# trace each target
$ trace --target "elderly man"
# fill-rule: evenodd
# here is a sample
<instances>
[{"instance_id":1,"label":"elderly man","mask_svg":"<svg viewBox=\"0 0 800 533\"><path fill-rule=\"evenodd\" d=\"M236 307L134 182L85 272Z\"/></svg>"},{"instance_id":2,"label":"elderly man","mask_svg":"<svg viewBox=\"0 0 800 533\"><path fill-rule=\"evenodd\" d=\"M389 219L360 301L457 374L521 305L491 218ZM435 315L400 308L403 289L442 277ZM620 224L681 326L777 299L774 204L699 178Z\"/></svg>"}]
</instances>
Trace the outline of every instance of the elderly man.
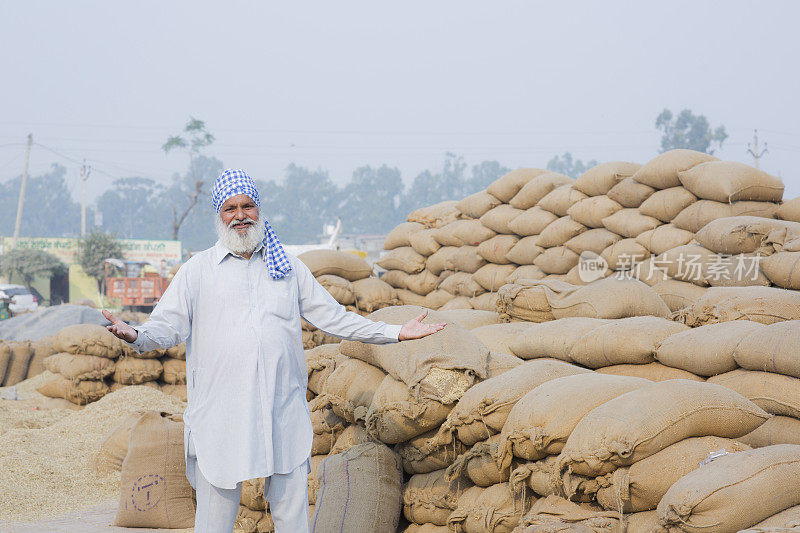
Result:
<instances>
[{"instance_id":1,"label":"elderly man","mask_svg":"<svg viewBox=\"0 0 800 533\"><path fill-rule=\"evenodd\" d=\"M425 313L401 326L372 321L345 310L325 290L301 261L285 252L273 230L260 213L259 197L254 182L243 170L227 170L217 178L212 193L218 241L213 247L193 256L179 270L147 322L134 328L103 310L110 331L140 352L186 343L188 405L184 415L187 477L197 493L196 533L231 532L238 509L242 480L265 477L265 493L277 532L308 531L307 479L313 434L306 398L307 376L301 338L301 316L327 333L347 339L380 344L424 337L442 329L446 324L422 324Z\"/></svg>"}]
</instances>

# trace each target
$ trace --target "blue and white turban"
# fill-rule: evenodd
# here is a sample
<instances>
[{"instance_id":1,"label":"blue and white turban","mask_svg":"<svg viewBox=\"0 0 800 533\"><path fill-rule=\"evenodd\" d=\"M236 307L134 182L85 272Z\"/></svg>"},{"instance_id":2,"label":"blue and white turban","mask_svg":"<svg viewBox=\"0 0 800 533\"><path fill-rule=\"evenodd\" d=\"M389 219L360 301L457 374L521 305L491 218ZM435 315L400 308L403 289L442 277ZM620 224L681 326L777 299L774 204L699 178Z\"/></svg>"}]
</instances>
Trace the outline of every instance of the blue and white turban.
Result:
<instances>
[{"instance_id":1,"label":"blue and white turban","mask_svg":"<svg viewBox=\"0 0 800 533\"><path fill-rule=\"evenodd\" d=\"M223 203L234 195L243 194L251 198L260 209L260 199L254 182L250 176L240 169L227 169L216 180L211 194L212 204L216 212L219 213ZM274 279L279 279L287 275L292 269L290 262L277 236L267 220L265 220L265 236L262 242L266 251L264 255L269 274Z\"/></svg>"}]
</instances>

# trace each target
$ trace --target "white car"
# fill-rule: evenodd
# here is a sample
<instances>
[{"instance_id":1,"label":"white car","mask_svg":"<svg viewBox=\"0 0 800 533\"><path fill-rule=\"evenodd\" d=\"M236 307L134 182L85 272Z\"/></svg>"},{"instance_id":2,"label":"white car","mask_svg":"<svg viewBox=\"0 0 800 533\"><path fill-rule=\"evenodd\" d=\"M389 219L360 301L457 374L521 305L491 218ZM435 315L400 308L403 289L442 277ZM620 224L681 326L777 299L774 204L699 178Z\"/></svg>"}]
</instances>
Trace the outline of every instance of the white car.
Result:
<instances>
[{"instance_id":1,"label":"white car","mask_svg":"<svg viewBox=\"0 0 800 533\"><path fill-rule=\"evenodd\" d=\"M10 303L9 308L12 314L16 315L20 313L36 311L39 305L38 298L28 290L25 286L9 284L0 284L0 298L10 298Z\"/></svg>"}]
</instances>

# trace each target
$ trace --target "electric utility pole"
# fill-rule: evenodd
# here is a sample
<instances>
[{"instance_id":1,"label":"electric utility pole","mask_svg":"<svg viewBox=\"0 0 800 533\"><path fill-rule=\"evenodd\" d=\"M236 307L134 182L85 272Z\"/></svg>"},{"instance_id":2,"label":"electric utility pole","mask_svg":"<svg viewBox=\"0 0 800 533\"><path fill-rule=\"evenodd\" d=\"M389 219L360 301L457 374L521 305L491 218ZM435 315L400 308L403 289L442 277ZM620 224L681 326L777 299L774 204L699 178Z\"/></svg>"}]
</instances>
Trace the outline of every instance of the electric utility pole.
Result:
<instances>
[{"instance_id":1,"label":"electric utility pole","mask_svg":"<svg viewBox=\"0 0 800 533\"><path fill-rule=\"evenodd\" d=\"M755 163L754 165L757 170L759 167L759 161L762 156L768 152L767 147L767 143L764 143L764 147L763 151L759 152L758 147L758 143L757 130L754 130L753 146L752 150L749 142L747 152L753 156Z\"/></svg>"},{"instance_id":2,"label":"electric utility pole","mask_svg":"<svg viewBox=\"0 0 800 533\"><path fill-rule=\"evenodd\" d=\"M22 177L20 193L19 194L14 233L13 240L13 246L16 247L21 224L25 193L27 177L29 166L30 153L32 142L32 133L29 133L27 139L27 143L25 159Z\"/></svg>"},{"instance_id":3,"label":"electric utility pole","mask_svg":"<svg viewBox=\"0 0 800 533\"><path fill-rule=\"evenodd\" d=\"M81 237L84 237L86 233L86 182L88 178L91 171L91 167L87 165L85 159L84 160L81 169L81 180L82 184L81 197Z\"/></svg>"}]
</instances>

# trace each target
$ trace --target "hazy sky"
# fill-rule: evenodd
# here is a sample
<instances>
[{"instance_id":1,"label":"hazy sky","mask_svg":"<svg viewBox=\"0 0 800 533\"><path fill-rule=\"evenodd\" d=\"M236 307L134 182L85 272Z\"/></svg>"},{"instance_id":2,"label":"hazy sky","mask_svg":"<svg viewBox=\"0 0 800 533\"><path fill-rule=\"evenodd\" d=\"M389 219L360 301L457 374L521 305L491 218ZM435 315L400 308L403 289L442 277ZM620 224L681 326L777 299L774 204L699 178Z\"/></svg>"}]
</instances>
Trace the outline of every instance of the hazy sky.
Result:
<instances>
[{"instance_id":1,"label":"hazy sky","mask_svg":"<svg viewBox=\"0 0 800 533\"><path fill-rule=\"evenodd\" d=\"M756 127L769 148L761 167L784 178L787 198L800 195L800 72L798 68L800 3L795 1L545 2L408 1L404 2L105 2L0 0L0 182L21 173L26 135L32 131L37 142L75 160L87 159L97 169L90 178L90 199L106 189L114 178L138 175L163 181L186 166L186 156L159 151L167 135L179 132L190 114L205 121L218 140L208 153L263 180L280 178L288 162L328 170L335 182L346 182L356 166L386 164L400 168L407 183L422 169L439 167L447 150L463 155L469 164L493 158L510 167L544 166L553 155L567 151L581 159L646 161L656 155L660 139L653 122L663 107L705 114L713 126L724 124L730 134L719 157L753 163L746 150ZM31 165L34 176L58 161L68 167L68 181L77 198L79 165L34 145Z\"/></svg>"}]
</instances>

